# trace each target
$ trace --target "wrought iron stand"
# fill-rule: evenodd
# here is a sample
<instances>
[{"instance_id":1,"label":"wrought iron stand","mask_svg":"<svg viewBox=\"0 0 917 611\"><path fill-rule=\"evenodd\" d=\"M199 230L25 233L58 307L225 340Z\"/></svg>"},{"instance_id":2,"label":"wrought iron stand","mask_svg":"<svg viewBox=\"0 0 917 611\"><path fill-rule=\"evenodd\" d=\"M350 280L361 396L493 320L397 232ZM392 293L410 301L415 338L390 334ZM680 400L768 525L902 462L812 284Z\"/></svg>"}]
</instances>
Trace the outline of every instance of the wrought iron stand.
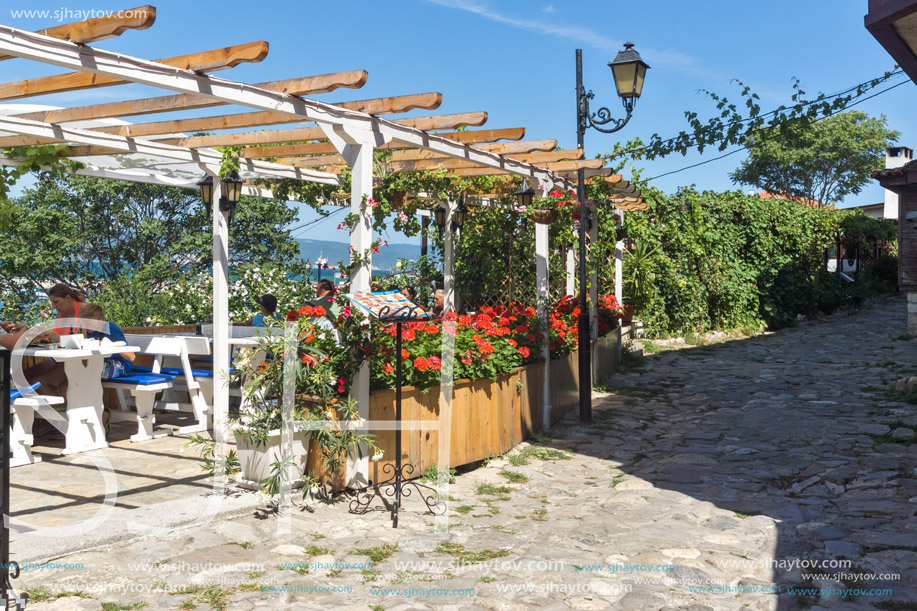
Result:
<instances>
[{"instance_id":1,"label":"wrought iron stand","mask_svg":"<svg viewBox=\"0 0 917 611\"><path fill-rule=\"evenodd\" d=\"M402 465L401 435L402 359L402 324L406 322L417 322L429 319L425 312L422 317L415 316L415 306L406 306L393 311L386 307L379 313L379 319L384 322L394 322L396 326L396 345L395 354L396 366L395 465L385 464L382 472L393 476L373 486L373 492L362 492L350 503L349 512L357 514L364 514L370 511L390 511L393 528L397 528L402 497L410 497L413 487L431 512L435 514L443 514L446 510L446 506L435 489L412 480L405 480L405 476L413 475L414 467L411 463ZM384 506L370 508L370 504L378 497Z\"/></svg>"},{"instance_id":2,"label":"wrought iron stand","mask_svg":"<svg viewBox=\"0 0 917 611\"><path fill-rule=\"evenodd\" d=\"M0 569L3 575L3 591L0 595L0 603L3 609L25 610L28 595L24 593L16 594L11 581L19 577L20 569L17 563L11 563L9 557L10 553L8 520L10 496L9 480L10 470L9 460L10 452L10 424L11 352L5 349L0 349L0 480L0 518L3 522L0 527Z\"/></svg>"}]
</instances>

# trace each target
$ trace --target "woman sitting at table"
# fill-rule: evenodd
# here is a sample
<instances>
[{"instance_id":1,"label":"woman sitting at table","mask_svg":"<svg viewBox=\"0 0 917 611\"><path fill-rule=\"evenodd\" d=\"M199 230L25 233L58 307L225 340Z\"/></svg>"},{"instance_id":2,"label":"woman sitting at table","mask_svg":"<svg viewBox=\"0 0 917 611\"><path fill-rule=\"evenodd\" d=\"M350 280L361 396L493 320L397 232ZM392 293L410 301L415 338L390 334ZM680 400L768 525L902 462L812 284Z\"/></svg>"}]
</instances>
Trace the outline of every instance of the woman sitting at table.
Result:
<instances>
[{"instance_id":1,"label":"woman sitting at table","mask_svg":"<svg viewBox=\"0 0 917 611\"><path fill-rule=\"evenodd\" d=\"M83 303L83 298L76 290L69 286L61 283L53 286L48 292L49 300L52 306L57 312L57 320L63 320L70 319L69 324L59 324L51 331L47 332L42 336L53 342L59 341L61 335L76 334L83 330L73 324L79 317L80 304ZM41 387L37 390L41 394L66 396L67 382L63 363L58 363L51 359L46 360L25 370L25 375L30 384L41 382Z\"/></svg>"},{"instance_id":2,"label":"woman sitting at table","mask_svg":"<svg viewBox=\"0 0 917 611\"><path fill-rule=\"evenodd\" d=\"M98 325L85 325L86 337L96 339L108 338L112 342L126 342L125 335L119 326L113 323L105 321L104 311L101 306L90 302L83 307L83 320L94 320L103 323L100 331ZM136 356L133 352L121 352L105 358L102 381L123 376L127 373Z\"/></svg>"}]
</instances>

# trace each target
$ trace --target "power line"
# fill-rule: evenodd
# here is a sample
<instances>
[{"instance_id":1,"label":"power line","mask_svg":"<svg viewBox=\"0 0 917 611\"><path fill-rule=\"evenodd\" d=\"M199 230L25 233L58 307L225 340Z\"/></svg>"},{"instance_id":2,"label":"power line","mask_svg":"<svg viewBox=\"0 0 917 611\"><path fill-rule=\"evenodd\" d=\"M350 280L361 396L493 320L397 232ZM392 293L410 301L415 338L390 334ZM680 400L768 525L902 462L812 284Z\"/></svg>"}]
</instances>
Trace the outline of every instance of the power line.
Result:
<instances>
[{"instance_id":1,"label":"power line","mask_svg":"<svg viewBox=\"0 0 917 611\"><path fill-rule=\"evenodd\" d=\"M716 161L748 149L750 145L745 145L734 150L719 156L675 170L671 171L646 179L647 182L666 176L677 173ZM883 94L911 81L904 80L870 96L861 99L849 105L830 114L812 121L812 124L828 118L868 100ZM766 141L776 137L776 135L762 140Z\"/></svg>"},{"instance_id":2,"label":"power line","mask_svg":"<svg viewBox=\"0 0 917 611\"><path fill-rule=\"evenodd\" d=\"M821 98L802 103L796 105L796 107L801 108L817 103L821 103L867 85L877 79L871 79L833 94ZM757 119L761 119L777 113L780 109L776 109L766 113L730 122L723 125L723 128L728 128L734 125L745 123ZM636 148L623 151L613 156L614 158L640 152L645 150L649 147L645 145ZM904 71L900 69L887 74L889 79L895 76L903 75ZM658 144L665 144L670 143L678 139L681 135L672 137L665 140L661 140ZM870 96L859 101L863 101L876 96ZM899 85L908 82L908 80L904 80ZM847 106L852 106L859 102Z\"/></svg>"},{"instance_id":3,"label":"power line","mask_svg":"<svg viewBox=\"0 0 917 611\"><path fill-rule=\"evenodd\" d=\"M288 230L292 235L293 232L303 228L318 224L323 221L327 220L336 214L348 208L344 207L340 207L327 215L319 217L319 218L305 223L295 227Z\"/></svg>"}]
</instances>

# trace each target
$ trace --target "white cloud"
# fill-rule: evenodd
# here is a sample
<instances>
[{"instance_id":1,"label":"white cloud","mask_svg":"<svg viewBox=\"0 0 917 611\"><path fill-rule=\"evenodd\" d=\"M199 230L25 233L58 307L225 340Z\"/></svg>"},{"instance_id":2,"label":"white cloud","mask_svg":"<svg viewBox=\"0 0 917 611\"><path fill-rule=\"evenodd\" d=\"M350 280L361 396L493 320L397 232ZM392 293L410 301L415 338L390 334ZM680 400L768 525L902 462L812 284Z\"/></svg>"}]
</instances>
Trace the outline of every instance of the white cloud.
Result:
<instances>
[{"instance_id":1,"label":"white cloud","mask_svg":"<svg viewBox=\"0 0 917 611\"><path fill-rule=\"evenodd\" d=\"M546 13L554 13L555 11L555 9L553 5L548 5L547 7L543 9L543 12Z\"/></svg>"},{"instance_id":2,"label":"white cloud","mask_svg":"<svg viewBox=\"0 0 917 611\"><path fill-rule=\"evenodd\" d=\"M471 13L487 19L513 27L574 41L579 45L600 50L611 58L623 47L624 40L611 39L591 29L574 24L550 23L519 18L499 13L486 4L472 0L424 0L430 3ZM643 57L651 66L659 65L697 76L721 78L719 74L699 66L697 60L686 54L676 51L666 51L650 48L640 45L639 49ZM553 4L544 11L553 12Z\"/></svg>"}]
</instances>

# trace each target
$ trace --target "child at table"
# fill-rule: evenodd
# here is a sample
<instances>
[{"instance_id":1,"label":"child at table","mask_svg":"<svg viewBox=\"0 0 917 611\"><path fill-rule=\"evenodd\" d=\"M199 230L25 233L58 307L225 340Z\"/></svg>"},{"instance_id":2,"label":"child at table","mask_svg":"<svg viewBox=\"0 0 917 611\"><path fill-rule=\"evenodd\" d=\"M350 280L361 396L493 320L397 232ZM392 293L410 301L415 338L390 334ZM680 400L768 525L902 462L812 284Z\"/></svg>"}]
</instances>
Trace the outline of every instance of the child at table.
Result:
<instances>
[{"instance_id":1,"label":"child at table","mask_svg":"<svg viewBox=\"0 0 917 611\"><path fill-rule=\"evenodd\" d=\"M103 330L99 331L97 326L86 328L86 337L94 339L108 338L111 342L126 341L125 335L118 325L105 321L104 310L98 304L90 303L84 305L81 309L81 319L101 321L103 325ZM121 352L105 358L104 368L102 378L104 380L125 376L135 358L134 352Z\"/></svg>"}]
</instances>

